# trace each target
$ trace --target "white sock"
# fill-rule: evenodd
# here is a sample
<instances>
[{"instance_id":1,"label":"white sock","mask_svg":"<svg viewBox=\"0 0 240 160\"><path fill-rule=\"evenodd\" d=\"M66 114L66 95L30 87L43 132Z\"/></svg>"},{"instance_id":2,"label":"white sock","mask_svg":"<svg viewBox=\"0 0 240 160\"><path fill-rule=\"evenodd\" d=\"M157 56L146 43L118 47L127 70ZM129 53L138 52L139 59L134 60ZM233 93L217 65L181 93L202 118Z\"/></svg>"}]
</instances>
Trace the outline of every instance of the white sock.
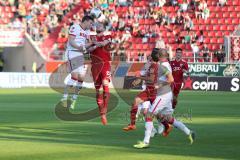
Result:
<instances>
[{"instance_id":1,"label":"white sock","mask_svg":"<svg viewBox=\"0 0 240 160\"><path fill-rule=\"evenodd\" d=\"M175 119L174 118L173 126L174 126L182 131L187 135L191 134L190 133L190 131L182 122Z\"/></svg>"},{"instance_id":2,"label":"white sock","mask_svg":"<svg viewBox=\"0 0 240 160\"><path fill-rule=\"evenodd\" d=\"M165 128L163 124L160 122L158 122L158 134L162 134Z\"/></svg>"},{"instance_id":3,"label":"white sock","mask_svg":"<svg viewBox=\"0 0 240 160\"><path fill-rule=\"evenodd\" d=\"M76 82L75 92L72 97L74 101L75 100L76 100L78 96L78 94L79 92L82 87L82 82Z\"/></svg>"},{"instance_id":4,"label":"white sock","mask_svg":"<svg viewBox=\"0 0 240 160\"><path fill-rule=\"evenodd\" d=\"M149 144L150 140L151 134L152 131L154 126L153 127L153 122L151 121L149 122L145 122L145 132L144 143Z\"/></svg>"},{"instance_id":5,"label":"white sock","mask_svg":"<svg viewBox=\"0 0 240 160\"><path fill-rule=\"evenodd\" d=\"M68 98L68 94L66 92L64 95L63 93L63 98L66 99Z\"/></svg>"}]
</instances>

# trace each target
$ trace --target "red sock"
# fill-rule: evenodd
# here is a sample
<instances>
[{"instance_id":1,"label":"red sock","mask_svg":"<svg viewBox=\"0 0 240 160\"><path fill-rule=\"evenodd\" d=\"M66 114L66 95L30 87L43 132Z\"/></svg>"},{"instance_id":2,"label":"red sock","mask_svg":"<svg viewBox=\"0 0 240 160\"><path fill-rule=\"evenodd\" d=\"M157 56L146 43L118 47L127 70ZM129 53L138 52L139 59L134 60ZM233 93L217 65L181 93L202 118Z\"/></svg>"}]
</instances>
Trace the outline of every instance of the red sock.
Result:
<instances>
[{"instance_id":1,"label":"red sock","mask_svg":"<svg viewBox=\"0 0 240 160\"><path fill-rule=\"evenodd\" d=\"M172 125L173 124L175 119L173 117L167 122Z\"/></svg>"},{"instance_id":2,"label":"red sock","mask_svg":"<svg viewBox=\"0 0 240 160\"><path fill-rule=\"evenodd\" d=\"M165 131L168 130L169 126L168 122L165 120L164 119L161 123L164 125L165 129Z\"/></svg>"},{"instance_id":3,"label":"red sock","mask_svg":"<svg viewBox=\"0 0 240 160\"><path fill-rule=\"evenodd\" d=\"M108 103L110 98L109 87L106 85L107 86L103 85L103 113L106 114L107 113Z\"/></svg>"},{"instance_id":4,"label":"red sock","mask_svg":"<svg viewBox=\"0 0 240 160\"><path fill-rule=\"evenodd\" d=\"M131 125L135 125L136 123L136 116L138 109L138 107L137 106L133 104L132 107L131 111L130 112Z\"/></svg>"},{"instance_id":5,"label":"red sock","mask_svg":"<svg viewBox=\"0 0 240 160\"><path fill-rule=\"evenodd\" d=\"M173 100L172 104L172 108L175 109L177 104L177 100Z\"/></svg>"},{"instance_id":6,"label":"red sock","mask_svg":"<svg viewBox=\"0 0 240 160\"><path fill-rule=\"evenodd\" d=\"M152 118L150 117L146 117L145 120L145 122L151 122L152 120Z\"/></svg>"},{"instance_id":7,"label":"red sock","mask_svg":"<svg viewBox=\"0 0 240 160\"><path fill-rule=\"evenodd\" d=\"M96 100L99 110L100 114L102 114L103 102L103 96L104 95L100 94L99 88L101 87L97 88L96 89Z\"/></svg>"}]
</instances>

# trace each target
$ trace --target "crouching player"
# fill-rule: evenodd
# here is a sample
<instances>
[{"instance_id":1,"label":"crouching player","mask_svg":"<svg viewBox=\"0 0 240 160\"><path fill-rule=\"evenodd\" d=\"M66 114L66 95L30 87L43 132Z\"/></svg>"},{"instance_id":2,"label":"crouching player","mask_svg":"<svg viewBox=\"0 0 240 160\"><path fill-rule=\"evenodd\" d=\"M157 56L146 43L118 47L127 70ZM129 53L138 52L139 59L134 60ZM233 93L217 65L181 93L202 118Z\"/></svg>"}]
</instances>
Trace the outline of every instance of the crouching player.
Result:
<instances>
[{"instance_id":1,"label":"crouching player","mask_svg":"<svg viewBox=\"0 0 240 160\"><path fill-rule=\"evenodd\" d=\"M90 57L91 57L92 67L91 69L95 87L96 91L96 99L99 110L101 117L102 124L105 125L107 124L107 120L106 115L110 96L109 89L109 83L111 78L111 74L110 59L111 61L110 53L108 49L109 45L111 42L111 36L109 35L104 35L106 24L98 22L97 27L96 26L97 35L92 37L92 40L97 42L99 44L97 48L91 52ZM103 93L100 93L100 88L102 87L103 89Z\"/></svg>"},{"instance_id":2,"label":"crouching player","mask_svg":"<svg viewBox=\"0 0 240 160\"><path fill-rule=\"evenodd\" d=\"M154 49L151 55L151 61L149 61L149 67L146 68L148 68L145 75L137 78L133 83L133 85L139 84L142 81L140 80L144 80L146 85L146 89L138 94L135 98L130 111L130 119L131 121L129 125L123 128L123 130L128 131L137 129L136 128L136 115L138 111L138 107L139 105L143 105L144 106L142 112L144 114L146 113L147 109L148 107L149 109L149 103L153 102L156 96L155 84L157 81L158 63L157 65L158 60L159 59L155 57L155 49Z\"/></svg>"},{"instance_id":3,"label":"crouching player","mask_svg":"<svg viewBox=\"0 0 240 160\"><path fill-rule=\"evenodd\" d=\"M166 67L161 64L159 64L158 75L158 82L156 86L155 87L157 90L157 96L156 98L149 109L149 110L145 118L145 133L144 140L139 142L139 143L133 146L136 148L140 148L138 149L150 147L149 146L151 135L151 133L154 127L153 124L153 117L157 117L171 124L175 127L183 131L188 137L190 141L190 144L192 144L195 136L194 132L193 132L189 129L181 122L177 120L172 116L173 112L172 105L172 100L173 96L172 92L171 85L174 81L173 77L171 73ZM167 52L164 50L160 49L159 52L159 59L162 55L162 52Z\"/></svg>"}]
</instances>

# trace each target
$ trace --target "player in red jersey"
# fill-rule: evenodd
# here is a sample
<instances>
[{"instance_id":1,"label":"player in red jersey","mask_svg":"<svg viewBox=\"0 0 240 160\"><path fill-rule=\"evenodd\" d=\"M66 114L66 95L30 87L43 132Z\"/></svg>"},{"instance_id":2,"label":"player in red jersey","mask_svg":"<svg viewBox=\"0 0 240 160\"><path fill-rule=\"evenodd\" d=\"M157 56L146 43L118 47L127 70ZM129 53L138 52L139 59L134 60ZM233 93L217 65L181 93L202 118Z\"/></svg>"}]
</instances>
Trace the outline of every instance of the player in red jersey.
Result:
<instances>
[{"instance_id":1,"label":"player in red jersey","mask_svg":"<svg viewBox=\"0 0 240 160\"><path fill-rule=\"evenodd\" d=\"M155 100L157 92L156 93L155 85L157 81L158 75L158 59L157 55L158 55L156 51L158 49L153 49L151 56L152 61L150 66L148 70L147 71L146 76L142 76L137 78L133 83L133 85L139 84L142 81L140 80L145 80L146 86L146 90L143 91L138 94L135 98L133 104L131 108L130 115L131 123L127 126L122 129L126 131L135 130L136 128L136 116L138 109L138 105L146 101L150 101L151 104L154 100Z\"/></svg>"},{"instance_id":2,"label":"player in red jersey","mask_svg":"<svg viewBox=\"0 0 240 160\"><path fill-rule=\"evenodd\" d=\"M101 117L102 124L105 125L107 124L107 120L106 115L108 106L108 102L110 97L109 88L109 84L111 77L111 72L110 59L111 61L110 53L108 50L109 45L111 42L111 36L109 35L104 35L104 32L107 26L103 23L98 23L97 26L97 34L96 36L92 36L92 40L100 43L97 48L93 51L92 51L90 55L92 63L92 67L91 69L95 87L96 91L96 99L99 110ZM100 88L102 87L103 89L103 93L100 93Z\"/></svg>"},{"instance_id":3,"label":"player in red jersey","mask_svg":"<svg viewBox=\"0 0 240 160\"><path fill-rule=\"evenodd\" d=\"M184 73L188 73L188 65L186 61L182 60L182 50L181 48L177 48L176 51L176 56L175 60L171 61L170 60L170 64L172 68L172 73L174 78L174 82L172 88L173 86L173 109L175 109L177 104L177 99L181 89L182 84L184 79L183 80L183 75Z\"/></svg>"}]
</instances>

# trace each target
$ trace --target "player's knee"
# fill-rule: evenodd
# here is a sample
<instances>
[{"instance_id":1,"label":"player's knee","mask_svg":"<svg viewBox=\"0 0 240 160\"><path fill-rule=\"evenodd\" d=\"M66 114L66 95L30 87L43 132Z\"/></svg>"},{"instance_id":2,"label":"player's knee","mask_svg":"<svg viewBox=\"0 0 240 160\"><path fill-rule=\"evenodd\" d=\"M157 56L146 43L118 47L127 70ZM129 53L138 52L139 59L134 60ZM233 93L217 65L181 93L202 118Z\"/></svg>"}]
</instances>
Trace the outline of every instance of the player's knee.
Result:
<instances>
[{"instance_id":1,"label":"player's knee","mask_svg":"<svg viewBox=\"0 0 240 160\"><path fill-rule=\"evenodd\" d=\"M72 73L71 74L71 79L74 80L78 80L78 74L74 72Z\"/></svg>"},{"instance_id":2,"label":"player's knee","mask_svg":"<svg viewBox=\"0 0 240 160\"><path fill-rule=\"evenodd\" d=\"M152 114L147 114L145 117L145 121L148 122L154 121L153 120L153 119L151 115Z\"/></svg>"},{"instance_id":3,"label":"player's knee","mask_svg":"<svg viewBox=\"0 0 240 160\"><path fill-rule=\"evenodd\" d=\"M109 84L109 80L105 79L104 79L102 83L103 83L104 86L108 86Z\"/></svg>"},{"instance_id":4,"label":"player's knee","mask_svg":"<svg viewBox=\"0 0 240 160\"><path fill-rule=\"evenodd\" d=\"M83 82L84 81L84 77L82 75L78 75L78 80L79 82Z\"/></svg>"},{"instance_id":5,"label":"player's knee","mask_svg":"<svg viewBox=\"0 0 240 160\"><path fill-rule=\"evenodd\" d=\"M170 114L165 114L167 115L163 115L163 117L162 121L165 121L171 124L173 123L174 119L172 115Z\"/></svg>"},{"instance_id":6,"label":"player's knee","mask_svg":"<svg viewBox=\"0 0 240 160\"><path fill-rule=\"evenodd\" d=\"M140 98L138 97L137 97L134 99L134 105L138 105L144 101Z\"/></svg>"}]
</instances>

